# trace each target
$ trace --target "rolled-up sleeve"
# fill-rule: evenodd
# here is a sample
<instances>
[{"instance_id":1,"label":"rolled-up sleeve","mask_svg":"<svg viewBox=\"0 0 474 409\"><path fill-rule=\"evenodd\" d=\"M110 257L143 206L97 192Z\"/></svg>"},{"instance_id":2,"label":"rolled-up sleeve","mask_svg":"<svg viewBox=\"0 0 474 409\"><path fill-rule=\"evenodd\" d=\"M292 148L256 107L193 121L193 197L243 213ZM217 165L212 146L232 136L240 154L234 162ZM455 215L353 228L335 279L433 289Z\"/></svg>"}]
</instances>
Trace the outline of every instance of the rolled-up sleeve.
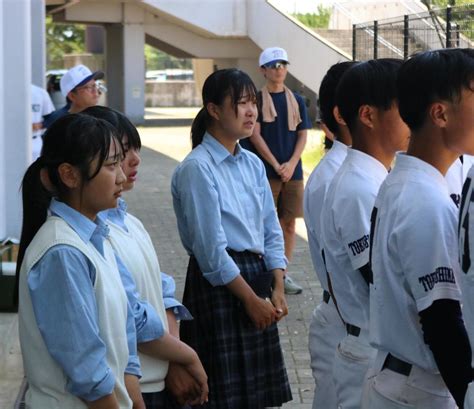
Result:
<instances>
[{"instance_id":1,"label":"rolled-up sleeve","mask_svg":"<svg viewBox=\"0 0 474 409\"><path fill-rule=\"evenodd\" d=\"M219 205L219 196L212 179L210 170L195 160L189 160L181 165L174 175L172 184L173 202L178 221L178 225L183 244L190 250L197 260L204 277L214 286L225 285L231 282L240 274L240 270L226 251L228 244L221 222L221 213Z\"/></svg>"},{"instance_id":2,"label":"rolled-up sleeve","mask_svg":"<svg viewBox=\"0 0 474 409\"><path fill-rule=\"evenodd\" d=\"M64 245L58 245L50 249L44 256L41 262L33 267L28 276L28 285L34 312L39 329L49 353L62 369L68 378L67 389L70 393L88 401L93 401L112 393L115 385L115 378L106 361L106 346L100 335L98 323L98 314L93 285L95 278L95 269L88 259L77 249Z\"/></svg>"},{"instance_id":3,"label":"rolled-up sleeve","mask_svg":"<svg viewBox=\"0 0 474 409\"><path fill-rule=\"evenodd\" d=\"M136 335L136 339L138 343L146 342L161 338L165 332L165 328L163 323L156 311L148 302L141 300L137 291L135 283L131 274L118 256L116 256L117 263L123 285L125 289L135 323ZM129 333L129 337L133 337L133 335Z\"/></svg>"},{"instance_id":4,"label":"rolled-up sleeve","mask_svg":"<svg viewBox=\"0 0 474 409\"><path fill-rule=\"evenodd\" d=\"M285 269L288 263L287 259L284 252L284 243L282 230L278 219L270 186L264 173L262 176L262 183L265 187L263 202L264 234L264 260L268 270L278 269Z\"/></svg>"},{"instance_id":5,"label":"rolled-up sleeve","mask_svg":"<svg viewBox=\"0 0 474 409\"><path fill-rule=\"evenodd\" d=\"M172 309L174 315L177 321L184 320L192 320L193 318L191 314L187 308L178 301L175 297L176 286L175 281L171 276L161 271L162 290L163 294L163 298L165 309Z\"/></svg>"}]
</instances>

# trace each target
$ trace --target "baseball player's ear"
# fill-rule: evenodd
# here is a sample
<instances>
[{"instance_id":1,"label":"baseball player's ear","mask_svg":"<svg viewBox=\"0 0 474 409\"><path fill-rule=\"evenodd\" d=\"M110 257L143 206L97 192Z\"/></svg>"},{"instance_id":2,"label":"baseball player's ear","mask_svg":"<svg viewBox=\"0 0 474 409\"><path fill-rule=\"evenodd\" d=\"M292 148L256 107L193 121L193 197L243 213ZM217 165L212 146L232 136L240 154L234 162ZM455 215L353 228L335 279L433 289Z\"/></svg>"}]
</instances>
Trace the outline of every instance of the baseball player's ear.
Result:
<instances>
[{"instance_id":1,"label":"baseball player's ear","mask_svg":"<svg viewBox=\"0 0 474 409\"><path fill-rule=\"evenodd\" d=\"M219 120L219 110L217 105L211 102L209 103L208 103L206 107L208 112L211 117L217 120Z\"/></svg>"},{"instance_id":2,"label":"baseball player's ear","mask_svg":"<svg viewBox=\"0 0 474 409\"><path fill-rule=\"evenodd\" d=\"M429 116L432 121L436 126L441 128L445 128L447 123L447 113L446 108L447 108L445 104L441 102L434 102L430 107L428 111Z\"/></svg>"},{"instance_id":3,"label":"baseball player's ear","mask_svg":"<svg viewBox=\"0 0 474 409\"><path fill-rule=\"evenodd\" d=\"M336 122L340 125L342 125L347 126L347 125L342 116L340 113L338 106L335 106L333 109L333 115L336 120Z\"/></svg>"},{"instance_id":4,"label":"baseball player's ear","mask_svg":"<svg viewBox=\"0 0 474 409\"><path fill-rule=\"evenodd\" d=\"M373 128L374 112L374 108L369 105L363 105L359 107L359 113L358 111L359 119L362 123L364 125L369 128Z\"/></svg>"}]
</instances>

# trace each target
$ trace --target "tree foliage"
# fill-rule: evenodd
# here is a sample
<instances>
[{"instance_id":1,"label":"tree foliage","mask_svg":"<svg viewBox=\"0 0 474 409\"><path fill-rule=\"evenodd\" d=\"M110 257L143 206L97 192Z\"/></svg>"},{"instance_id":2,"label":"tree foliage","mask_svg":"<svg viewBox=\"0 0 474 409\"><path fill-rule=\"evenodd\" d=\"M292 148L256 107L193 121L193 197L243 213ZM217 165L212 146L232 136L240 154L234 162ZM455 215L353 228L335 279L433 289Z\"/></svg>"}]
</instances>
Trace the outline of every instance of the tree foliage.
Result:
<instances>
[{"instance_id":1,"label":"tree foliage","mask_svg":"<svg viewBox=\"0 0 474 409\"><path fill-rule=\"evenodd\" d=\"M77 53L81 53L85 51L85 25L56 23L52 20L51 16L47 16L46 21L46 36L47 58L47 65L48 69L54 69L63 68L63 58L64 54Z\"/></svg>"},{"instance_id":2,"label":"tree foliage","mask_svg":"<svg viewBox=\"0 0 474 409\"><path fill-rule=\"evenodd\" d=\"M192 69L192 63L191 59L187 59L177 58L170 55L164 52L149 45L145 45L146 70L158 70L175 68L182 69Z\"/></svg>"},{"instance_id":3,"label":"tree foliage","mask_svg":"<svg viewBox=\"0 0 474 409\"><path fill-rule=\"evenodd\" d=\"M331 14L331 8L326 8L322 5L318 5L317 13L296 13L292 15L306 26L310 28L328 28Z\"/></svg>"}]
</instances>

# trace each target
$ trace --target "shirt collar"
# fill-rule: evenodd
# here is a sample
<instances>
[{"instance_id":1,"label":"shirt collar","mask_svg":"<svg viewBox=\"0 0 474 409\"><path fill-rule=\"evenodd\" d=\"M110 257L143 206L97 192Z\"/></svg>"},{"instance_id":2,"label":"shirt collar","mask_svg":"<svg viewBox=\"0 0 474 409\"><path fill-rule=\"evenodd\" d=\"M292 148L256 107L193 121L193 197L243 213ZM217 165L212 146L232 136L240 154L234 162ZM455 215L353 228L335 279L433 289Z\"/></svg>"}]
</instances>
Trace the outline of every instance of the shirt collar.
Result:
<instances>
[{"instance_id":1,"label":"shirt collar","mask_svg":"<svg viewBox=\"0 0 474 409\"><path fill-rule=\"evenodd\" d=\"M337 153L342 153L346 154L349 147L341 142L334 140L333 143L331 150Z\"/></svg>"},{"instance_id":2,"label":"shirt collar","mask_svg":"<svg viewBox=\"0 0 474 409\"><path fill-rule=\"evenodd\" d=\"M128 207L124 199L120 198L119 197L118 203L116 208L109 209L99 213L104 220L109 220L114 223L122 225L124 224L125 218L127 213L127 209Z\"/></svg>"},{"instance_id":3,"label":"shirt collar","mask_svg":"<svg viewBox=\"0 0 474 409\"><path fill-rule=\"evenodd\" d=\"M448 188L447 183L445 178L440 171L430 164L414 156L408 155L405 153L397 153L396 160L394 170L407 170L411 171L416 170L420 171L432 178L438 183Z\"/></svg>"},{"instance_id":4,"label":"shirt collar","mask_svg":"<svg viewBox=\"0 0 474 409\"><path fill-rule=\"evenodd\" d=\"M217 139L213 137L210 133L206 132L203 138L202 146L208 151L211 156L216 164L218 165L229 157L237 159L241 156L242 149L239 144L236 144L236 154L232 155Z\"/></svg>"},{"instance_id":5,"label":"shirt collar","mask_svg":"<svg viewBox=\"0 0 474 409\"><path fill-rule=\"evenodd\" d=\"M347 160L348 160L357 167L368 173L373 175L382 180L388 175L388 171L384 165L379 161L370 155L358 150L352 148L348 148Z\"/></svg>"},{"instance_id":6,"label":"shirt collar","mask_svg":"<svg viewBox=\"0 0 474 409\"><path fill-rule=\"evenodd\" d=\"M90 240L94 234L98 234L104 238L108 237L109 229L105 223L102 215L97 215L95 222L92 221L73 208L62 202L52 199L51 203L49 208L52 214L61 217L79 236L86 244Z\"/></svg>"}]
</instances>

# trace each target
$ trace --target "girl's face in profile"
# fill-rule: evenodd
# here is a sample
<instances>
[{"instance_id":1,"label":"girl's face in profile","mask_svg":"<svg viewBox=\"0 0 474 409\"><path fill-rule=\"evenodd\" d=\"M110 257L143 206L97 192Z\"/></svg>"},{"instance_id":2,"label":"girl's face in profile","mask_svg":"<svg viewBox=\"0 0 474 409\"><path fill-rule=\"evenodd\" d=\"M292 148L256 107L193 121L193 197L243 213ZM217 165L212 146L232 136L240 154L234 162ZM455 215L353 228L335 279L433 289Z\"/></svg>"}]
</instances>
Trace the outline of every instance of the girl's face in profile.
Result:
<instances>
[{"instance_id":1,"label":"girl's face in profile","mask_svg":"<svg viewBox=\"0 0 474 409\"><path fill-rule=\"evenodd\" d=\"M123 190L128 191L132 190L137 179L138 172L138 168L141 161L139 152L136 148L130 147L127 135L125 135L122 141L124 149L124 159L121 164L123 172L126 178L125 182L123 184Z\"/></svg>"},{"instance_id":2,"label":"girl's face in profile","mask_svg":"<svg viewBox=\"0 0 474 409\"><path fill-rule=\"evenodd\" d=\"M81 207L80 211L86 216L93 220L98 212L111 208L115 208L123 190L123 184L126 179L121 167L121 163L123 155L117 140L113 139L110 145L109 153L107 158L104 162L97 175L92 179L83 184L81 191ZM95 169L97 165L98 157L91 164L91 169Z\"/></svg>"}]
</instances>

